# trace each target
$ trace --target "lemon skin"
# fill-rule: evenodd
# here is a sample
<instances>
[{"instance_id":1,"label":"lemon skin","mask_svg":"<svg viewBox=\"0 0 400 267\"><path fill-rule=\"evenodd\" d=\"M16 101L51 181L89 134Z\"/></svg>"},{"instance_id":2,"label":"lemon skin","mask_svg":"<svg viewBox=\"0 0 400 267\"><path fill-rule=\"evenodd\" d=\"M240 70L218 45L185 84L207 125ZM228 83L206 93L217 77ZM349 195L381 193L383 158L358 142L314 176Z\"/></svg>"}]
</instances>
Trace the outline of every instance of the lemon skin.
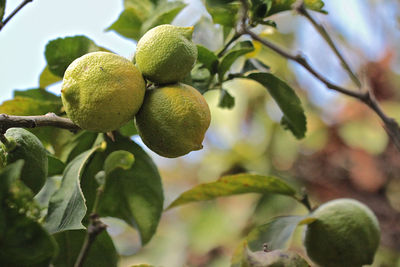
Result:
<instances>
[{"instance_id":1,"label":"lemon skin","mask_svg":"<svg viewBox=\"0 0 400 267\"><path fill-rule=\"evenodd\" d=\"M11 128L6 131L5 136L8 140L8 144L2 144L1 149L2 153L5 153L6 163L9 164L21 159L24 160L21 176L21 180L31 189L34 194L38 193L43 186L46 180L48 172L48 163L47 152L38 138L30 132L22 128Z\"/></svg>"},{"instance_id":2,"label":"lemon skin","mask_svg":"<svg viewBox=\"0 0 400 267\"><path fill-rule=\"evenodd\" d=\"M166 24L155 27L144 34L144 35L138 42L135 57L135 63L145 78L155 83L160 84L176 83L183 80L191 71L197 59L197 47L191 40L193 31L193 27L180 27Z\"/></svg>"},{"instance_id":3,"label":"lemon skin","mask_svg":"<svg viewBox=\"0 0 400 267\"><path fill-rule=\"evenodd\" d=\"M178 83L164 86L147 91L143 104L136 116L136 125L139 133L145 145L158 154L165 157L172 158L178 157L186 154L192 151L201 149L205 133L209 127L211 118L209 107L203 96L194 88L188 85Z\"/></svg>"},{"instance_id":4,"label":"lemon skin","mask_svg":"<svg viewBox=\"0 0 400 267\"><path fill-rule=\"evenodd\" d=\"M325 267L337 267L341 266L354 267L360 267L373 262L374 256L380 241L380 230L378 221L375 215L367 206L360 202L352 199L338 199L325 203L312 213L312 216L318 219L307 226L304 241L308 256L316 263Z\"/></svg>"},{"instance_id":5,"label":"lemon skin","mask_svg":"<svg viewBox=\"0 0 400 267\"><path fill-rule=\"evenodd\" d=\"M139 70L129 60L115 54L107 52L94 52L85 55L72 62L67 69L64 75L62 87L62 101L66 112L69 118L76 124L83 129L98 132L108 132L119 128L133 118L142 104L145 92L145 82Z\"/></svg>"}]
</instances>

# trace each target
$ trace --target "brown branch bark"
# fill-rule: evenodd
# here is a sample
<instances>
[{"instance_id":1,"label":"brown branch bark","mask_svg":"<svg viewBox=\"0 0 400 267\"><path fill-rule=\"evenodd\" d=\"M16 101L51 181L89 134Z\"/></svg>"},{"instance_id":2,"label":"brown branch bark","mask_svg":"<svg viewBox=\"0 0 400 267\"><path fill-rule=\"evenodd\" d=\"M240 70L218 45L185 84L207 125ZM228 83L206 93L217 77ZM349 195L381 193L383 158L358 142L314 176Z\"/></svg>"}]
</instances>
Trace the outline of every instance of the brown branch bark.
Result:
<instances>
[{"instance_id":1,"label":"brown branch bark","mask_svg":"<svg viewBox=\"0 0 400 267\"><path fill-rule=\"evenodd\" d=\"M45 115L33 116L19 116L3 114L0 114L0 133L5 133L7 129L14 127L27 128L32 128L48 126L56 127L71 130L77 130L81 129L70 120L70 119L57 116L53 113L49 113Z\"/></svg>"}]
</instances>

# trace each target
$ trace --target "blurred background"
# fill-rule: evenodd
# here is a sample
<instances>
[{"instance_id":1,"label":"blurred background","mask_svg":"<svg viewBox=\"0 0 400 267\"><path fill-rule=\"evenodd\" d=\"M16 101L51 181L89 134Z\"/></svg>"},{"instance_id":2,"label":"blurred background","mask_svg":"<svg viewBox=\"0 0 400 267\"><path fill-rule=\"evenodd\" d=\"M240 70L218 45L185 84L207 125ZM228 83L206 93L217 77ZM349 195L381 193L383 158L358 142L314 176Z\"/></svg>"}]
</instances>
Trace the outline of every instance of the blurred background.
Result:
<instances>
[{"instance_id":1,"label":"blurred background","mask_svg":"<svg viewBox=\"0 0 400 267\"><path fill-rule=\"evenodd\" d=\"M147 150L156 162L163 178L167 206L181 193L200 183L215 181L222 175L249 171L281 177L299 189L306 188L313 206L338 197L349 197L357 199L368 205L377 214L382 230L381 246L372 266L400 266L400 155L388 137L374 113L356 101L329 91L302 68L285 60L255 42L256 51L246 57L256 57L270 67L271 72L286 80L300 94L306 113L308 130L306 138L299 141L279 126L281 112L265 89L257 83L246 80L235 80L223 85L236 100L233 110L218 108L219 93L215 90L204 93L212 112L212 122L203 145L205 149L177 159L162 158ZM124 257L120 266L129 266L135 263L147 263L165 267L186 266L220 267L229 265L233 251L252 226L264 223L275 216L307 213L305 209L292 199L271 195L241 195L186 206L165 212L157 233L149 245L141 249L137 233L117 220L105 219L112 226L108 229L115 240L119 251ZM7 24L0 33L0 102L11 98L14 89L38 88L39 76L46 64L43 52L47 42L55 38L83 34L95 41L99 45L128 58L134 55L135 43L111 31L105 31L118 17L123 8L123 1L89 0L84 1L74 0L66 1L36 0L29 4ZM370 85L387 114L400 121L400 96L397 85L400 80L400 33L399 28L400 0L325 0L327 14L312 13L327 29L354 71L364 84ZM318 70L335 83L357 90L329 48L305 19L290 12L285 12L270 18L277 22L277 28L263 27L255 29L262 36L294 52L302 52ZM215 27L200 0L192 0L174 21L176 25L195 25L194 41L215 51L223 45L221 28ZM290 245L292 249L304 254L301 244L302 231L299 227ZM6 16L21 2L7 0ZM60 92L60 83L47 89L57 94ZM140 138L133 139L142 145Z\"/></svg>"}]
</instances>

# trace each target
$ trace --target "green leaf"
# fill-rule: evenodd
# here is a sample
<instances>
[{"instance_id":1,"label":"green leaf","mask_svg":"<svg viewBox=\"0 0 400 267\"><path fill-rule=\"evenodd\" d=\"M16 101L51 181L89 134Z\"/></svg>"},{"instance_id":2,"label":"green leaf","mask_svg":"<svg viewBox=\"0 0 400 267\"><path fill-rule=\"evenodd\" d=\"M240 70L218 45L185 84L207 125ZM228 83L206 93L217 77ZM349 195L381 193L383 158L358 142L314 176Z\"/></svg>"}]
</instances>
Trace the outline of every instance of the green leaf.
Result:
<instances>
[{"instance_id":1,"label":"green leaf","mask_svg":"<svg viewBox=\"0 0 400 267\"><path fill-rule=\"evenodd\" d=\"M47 261L55 255L57 248L55 243L51 236L35 221L33 211L28 207L34 207L33 194L20 180L21 173L24 162L22 159L8 165L0 170L0 241L0 263L4 266L30 266Z\"/></svg>"},{"instance_id":2,"label":"green leaf","mask_svg":"<svg viewBox=\"0 0 400 267\"><path fill-rule=\"evenodd\" d=\"M0 0L0 22L2 21L4 14L5 10L6 0Z\"/></svg>"},{"instance_id":3,"label":"green leaf","mask_svg":"<svg viewBox=\"0 0 400 267\"><path fill-rule=\"evenodd\" d=\"M122 135L128 137L138 134L138 132L135 125L134 120L131 120L120 128L119 131Z\"/></svg>"},{"instance_id":4,"label":"green leaf","mask_svg":"<svg viewBox=\"0 0 400 267\"><path fill-rule=\"evenodd\" d=\"M59 157L63 162L69 162L75 158L77 156L85 151L91 149L99 134L94 132L85 131L81 131L66 142L63 146L62 151Z\"/></svg>"},{"instance_id":5,"label":"green leaf","mask_svg":"<svg viewBox=\"0 0 400 267\"><path fill-rule=\"evenodd\" d=\"M49 153L48 154L47 156L48 160L48 176L54 176L52 175L62 174L65 168L65 163L53 155Z\"/></svg>"},{"instance_id":6,"label":"green leaf","mask_svg":"<svg viewBox=\"0 0 400 267\"><path fill-rule=\"evenodd\" d=\"M198 62L202 63L203 66L209 70L211 74L215 74L217 72L218 64L218 57L211 51L205 47L201 45L197 45L198 55L197 62Z\"/></svg>"},{"instance_id":7,"label":"green leaf","mask_svg":"<svg viewBox=\"0 0 400 267\"><path fill-rule=\"evenodd\" d=\"M133 265L129 267L155 267L152 265L144 264L140 264L138 265Z\"/></svg>"},{"instance_id":8,"label":"green leaf","mask_svg":"<svg viewBox=\"0 0 400 267\"><path fill-rule=\"evenodd\" d=\"M146 244L151 238L155 232L163 209L163 194L161 178L155 165L149 156L138 145L128 138L116 134L114 143L108 140L106 154L119 150L124 150L129 152L135 156L135 161L130 169L126 170L121 168L112 169L107 176L104 192L100 200L99 207L99 214L104 217L108 216L119 218L123 220L130 225L137 228L141 237L142 244Z\"/></svg>"},{"instance_id":9,"label":"green leaf","mask_svg":"<svg viewBox=\"0 0 400 267\"><path fill-rule=\"evenodd\" d=\"M49 69L48 65L46 65L46 66L40 75L39 80L39 87L44 88L50 85L60 81L62 80L62 78L58 76L53 74Z\"/></svg>"},{"instance_id":10,"label":"green leaf","mask_svg":"<svg viewBox=\"0 0 400 267\"><path fill-rule=\"evenodd\" d=\"M57 38L59 39L51 40L46 46L45 51L45 55L50 72L59 77L63 77L65 71L70 64L77 58L82 56L87 53L92 52L104 50L98 46L90 39L85 36L72 36L74 37Z\"/></svg>"},{"instance_id":11,"label":"green leaf","mask_svg":"<svg viewBox=\"0 0 400 267\"><path fill-rule=\"evenodd\" d=\"M266 16L270 16L277 13L284 11L290 10L293 8L291 7L295 2L297 0L268 0L272 2L271 7L266 15ZM324 6L324 2L320 0L305 0L304 2L306 7L315 11L324 12L322 9Z\"/></svg>"},{"instance_id":12,"label":"green leaf","mask_svg":"<svg viewBox=\"0 0 400 267\"><path fill-rule=\"evenodd\" d=\"M272 97L274 98L283 113L283 117L281 122L284 127L288 129L293 133L296 138L300 139L304 137L306 132L306 119L300 100L292 88L290 87L283 81L272 74L268 73L260 72L255 73L250 73L246 78L252 79L258 82L267 88Z\"/></svg>"},{"instance_id":13,"label":"green leaf","mask_svg":"<svg viewBox=\"0 0 400 267\"><path fill-rule=\"evenodd\" d=\"M16 96L14 99L5 101L0 106L0 113L4 113L10 115L42 115L51 112L56 113L60 113L61 108L63 103L56 101L46 101L29 97L24 97Z\"/></svg>"},{"instance_id":14,"label":"green leaf","mask_svg":"<svg viewBox=\"0 0 400 267\"><path fill-rule=\"evenodd\" d=\"M86 230L71 230L55 234L54 236L60 249L56 258L53 262L53 265L57 267L73 267L83 244L86 234ZM112 267L118 265L118 256L116 250L110 237L106 231L104 231L98 235L92 244L82 267Z\"/></svg>"},{"instance_id":15,"label":"green leaf","mask_svg":"<svg viewBox=\"0 0 400 267\"><path fill-rule=\"evenodd\" d=\"M119 168L123 169L124 170L129 170L132 166L135 160L134 155L131 153L127 151L123 150L118 150L109 154L104 163L104 169L106 174L108 175L112 172Z\"/></svg>"},{"instance_id":16,"label":"green leaf","mask_svg":"<svg viewBox=\"0 0 400 267\"><path fill-rule=\"evenodd\" d=\"M40 224L22 214L16 209L10 208L3 205L1 218L3 226L5 230L1 231L0 240L3 240L0 243L0 263L4 266L33 266L36 264L41 264L45 262L49 263L50 259L54 257L57 252L57 245L53 239L46 230L44 230Z\"/></svg>"},{"instance_id":17,"label":"green leaf","mask_svg":"<svg viewBox=\"0 0 400 267\"><path fill-rule=\"evenodd\" d=\"M86 214L87 208L85 204L85 200L80 185L80 180L85 167L94 153L98 150L100 146L95 146L95 147L79 155L67 165L64 171L61 185L58 191L51 197L49 205L48 214L46 218L45 227L50 233L54 233L66 230L77 229L85 229L81 222Z\"/></svg>"},{"instance_id":18,"label":"green leaf","mask_svg":"<svg viewBox=\"0 0 400 267\"><path fill-rule=\"evenodd\" d=\"M141 33L142 19L140 16L140 11L136 9L132 8L126 8L120 15L118 19L110 26L105 31L109 31L113 30L125 37L135 40L139 40L141 36Z\"/></svg>"},{"instance_id":19,"label":"green leaf","mask_svg":"<svg viewBox=\"0 0 400 267\"><path fill-rule=\"evenodd\" d=\"M270 70L270 67L266 65L261 61L257 59L253 58L250 58L245 61L243 68L241 72L244 73L251 71L257 70L265 72Z\"/></svg>"},{"instance_id":20,"label":"green leaf","mask_svg":"<svg viewBox=\"0 0 400 267\"><path fill-rule=\"evenodd\" d=\"M133 8L134 9L138 11L142 21L143 21L148 17L150 16L151 12L154 8L154 5L157 4L158 0L124 0L124 8L127 9Z\"/></svg>"},{"instance_id":21,"label":"green leaf","mask_svg":"<svg viewBox=\"0 0 400 267\"><path fill-rule=\"evenodd\" d=\"M176 1L172 2L168 1L163 1L162 3L157 5L156 9L151 13L149 17L143 24L141 29L141 33L144 34L150 29L159 25L166 24L170 24L179 13L186 5L186 4L180 1Z\"/></svg>"},{"instance_id":22,"label":"green leaf","mask_svg":"<svg viewBox=\"0 0 400 267\"><path fill-rule=\"evenodd\" d=\"M218 73L220 81L224 81L223 80L225 74L230 68L235 61L240 57L250 52L254 51L254 47L252 43L252 42L247 40L247 41L240 42L238 43L224 55L218 67Z\"/></svg>"},{"instance_id":23,"label":"green leaf","mask_svg":"<svg viewBox=\"0 0 400 267\"><path fill-rule=\"evenodd\" d=\"M221 89L220 92L220 97L218 106L221 108L224 108L231 109L234 107L235 103L235 98L228 93L229 92L224 89Z\"/></svg>"},{"instance_id":24,"label":"green leaf","mask_svg":"<svg viewBox=\"0 0 400 267\"><path fill-rule=\"evenodd\" d=\"M61 183L62 177L62 175L58 175L54 176L48 176L46 182L40 191L36 194L34 198L39 205L44 211L46 213L49 203L51 197L59 188ZM46 215L46 214L43 214L43 216Z\"/></svg>"},{"instance_id":25,"label":"green leaf","mask_svg":"<svg viewBox=\"0 0 400 267\"><path fill-rule=\"evenodd\" d=\"M290 196L295 196L296 192L295 190L282 180L271 176L260 175L243 173L243 174L224 176L215 182L201 184L181 194L167 209L168 209L191 202L201 201L214 199L218 197L228 196L246 193L258 193L265 194L272 193Z\"/></svg>"},{"instance_id":26,"label":"green leaf","mask_svg":"<svg viewBox=\"0 0 400 267\"><path fill-rule=\"evenodd\" d=\"M240 7L240 3L232 1L207 0L205 2L207 11L211 16L215 24L220 24L224 26L230 27L234 27L237 21Z\"/></svg>"},{"instance_id":27,"label":"green leaf","mask_svg":"<svg viewBox=\"0 0 400 267\"><path fill-rule=\"evenodd\" d=\"M306 216L283 216L281 217L277 217L273 219L267 223L256 227L250 232L246 238L248 244L250 249L254 251L262 250L265 243L267 244L269 250L281 249L284 248L291 237L294 231L301 221L305 219Z\"/></svg>"},{"instance_id":28,"label":"green leaf","mask_svg":"<svg viewBox=\"0 0 400 267\"><path fill-rule=\"evenodd\" d=\"M38 100L46 101L55 102L62 105L62 102L60 97L52 93L40 88L36 89L20 90L16 90L12 93L14 93L14 97L25 97L32 98Z\"/></svg>"}]
</instances>

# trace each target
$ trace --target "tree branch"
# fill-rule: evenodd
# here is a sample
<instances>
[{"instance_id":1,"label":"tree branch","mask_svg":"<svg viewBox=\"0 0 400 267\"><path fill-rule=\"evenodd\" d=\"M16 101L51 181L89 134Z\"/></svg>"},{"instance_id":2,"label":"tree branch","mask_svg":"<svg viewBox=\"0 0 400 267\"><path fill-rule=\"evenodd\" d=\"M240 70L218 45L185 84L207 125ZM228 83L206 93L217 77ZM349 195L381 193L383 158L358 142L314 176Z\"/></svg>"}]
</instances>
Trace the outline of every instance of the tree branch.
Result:
<instances>
[{"instance_id":1,"label":"tree branch","mask_svg":"<svg viewBox=\"0 0 400 267\"><path fill-rule=\"evenodd\" d=\"M304 1L300 1L296 3L293 7L299 14L305 17L325 40L340 61L344 69L348 74L351 79L357 86L357 87L361 88L361 82L351 69L351 68L338 49L334 43L332 39L322 24L318 23L311 15L307 10L304 5Z\"/></svg>"},{"instance_id":2,"label":"tree branch","mask_svg":"<svg viewBox=\"0 0 400 267\"><path fill-rule=\"evenodd\" d=\"M34 0L24 0L18 7L14 9L12 13L5 19L1 22L0 23L0 32L3 28L11 19L15 15L27 4L33 1Z\"/></svg>"},{"instance_id":3,"label":"tree branch","mask_svg":"<svg viewBox=\"0 0 400 267\"><path fill-rule=\"evenodd\" d=\"M87 228L87 234L84 241L77 259L73 267L82 267L85 260L93 243L99 234L104 231L108 226L102 222L99 217L97 213L97 209L99 204L100 198L104 190L104 185L100 185L97 191L92 210L92 212L89 218L89 224Z\"/></svg>"},{"instance_id":4,"label":"tree branch","mask_svg":"<svg viewBox=\"0 0 400 267\"><path fill-rule=\"evenodd\" d=\"M80 128L76 125L68 118L63 118L58 116L53 113L47 113L46 115L34 116L17 116L4 114L0 114L0 133L5 133L7 129L14 127L27 128L33 128L47 126L51 126L71 130L79 130Z\"/></svg>"},{"instance_id":5,"label":"tree branch","mask_svg":"<svg viewBox=\"0 0 400 267\"><path fill-rule=\"evenodd\" d=\"M388 134L392 139L398 150L400 151L400 128L398 123L394 119L387 116L382 109L371 91L361 92L356 92L346 88L342 87L331 82L311 66L302 54L295 55L270 42L267 40L260 37L248 28L246 24L248 9L248 5L246 0L241 0L243 15L240 26L238 30L240 34L248 34L252 39L257 41L269 48L283 57L296 62L302 66L317 79L324 83L327 88L357 99L371 108L381 119Z\"/></svg>"}]
</instances>

